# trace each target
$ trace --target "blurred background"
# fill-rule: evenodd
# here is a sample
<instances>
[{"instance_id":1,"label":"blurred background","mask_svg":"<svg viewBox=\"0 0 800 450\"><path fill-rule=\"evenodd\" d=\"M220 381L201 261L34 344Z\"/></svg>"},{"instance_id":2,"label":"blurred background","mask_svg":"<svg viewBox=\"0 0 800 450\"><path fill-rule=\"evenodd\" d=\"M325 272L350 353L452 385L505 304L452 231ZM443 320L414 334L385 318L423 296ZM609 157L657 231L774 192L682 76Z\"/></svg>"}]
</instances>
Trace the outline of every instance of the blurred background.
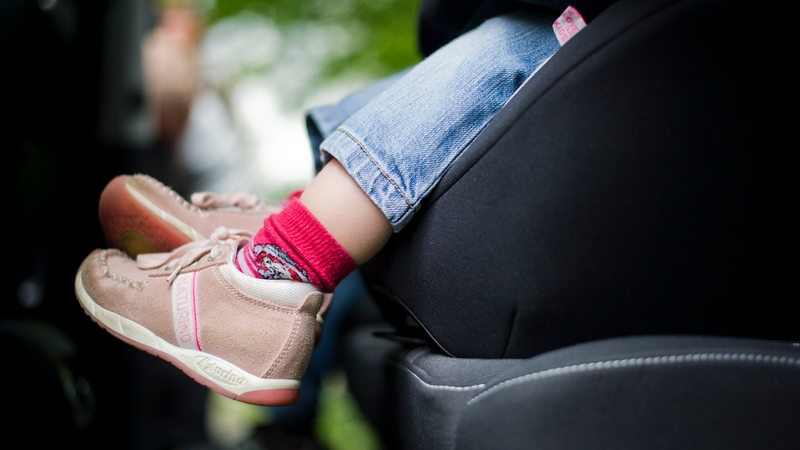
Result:
<instances>
[{"instance_id":1,"label":"blurred background","mask_svg":"<svg viewBox=\"0 0 800 450\"><path fill-rule=\"evenodd\" d=\"M153 0L4 0L0 4L0 85L4 90L2 138L11 167L1 178L5 192L11 192L11 210L3 214L3 230L11 242L0 310L0 335L6 366L2 372L3 404L7 406L0 430L26 447L68 443L127 449L229 449L291 448L368 449L381 447L347 394L347 379L334 367L325 373L315 407L296 414L314 416L295 428L281 425L281 408L258 408L213 396L163 361L122 344L91 322L75 300L73 282L78 265L92 249L106 246L97 218L97 200L104 185L116 174L142 172L155 176L185 196L197 190L227 191L250 190L273 202L308 182L315 172L303 116L308 108L328 103L417 62L416 27L418 0L157 1Z\"/></svg>"},{"instance_id":2,"label":"blurred background","mask_svg":"<svg viewBox=\"0 0 800 450\"><path fill-rule=\"evenodd\" d=\"M160 133L186 154L179 154L174 163L190 177L228 190L248 183L272 199L280 200L286 191L304 185L314 173L305 128L304 113L308 108L332 102L370 83L407 67L418 60L415 34L416 28L417 0L257 1L162 0L159 4L161 20L145 39L143 68L153 116L162 117ZM232 164L219 155L238 155L241 159ZM182 108L189 117L181 117Z\"/></svg>"}]
</instances>

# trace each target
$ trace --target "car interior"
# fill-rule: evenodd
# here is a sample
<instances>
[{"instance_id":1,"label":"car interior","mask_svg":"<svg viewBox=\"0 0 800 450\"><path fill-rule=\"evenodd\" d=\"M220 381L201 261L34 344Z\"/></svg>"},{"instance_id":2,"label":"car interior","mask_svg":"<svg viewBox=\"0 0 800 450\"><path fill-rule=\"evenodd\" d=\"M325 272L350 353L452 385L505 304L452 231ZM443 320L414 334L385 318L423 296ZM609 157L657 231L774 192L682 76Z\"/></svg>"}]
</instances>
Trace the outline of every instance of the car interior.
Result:
<instances>
[{"instance_id":1,"label":"car interior","mask_svg":"<svg viewBox=\"0 0 800 450\"><path fill-rule=\"evenodd\" d=\"M799 83L788 60L797 42L784 7L736 0L619 0L603 11L561 48L516 95L452 166L413 220L360 271L377 314L350 327L343 338L343 362L350 392L387 449L797 449L800 418L800 328L797 321L798 223L791 209L798 196L792 107ZM2 182L16 196L4 227L11 238L11 266L0 324L0 336L10 351L3 377L11 417L3 427L35 447L57 441L96 445L114 441L132 410L90 415L104 400L138 393L119 391L130 350L91 326L75 304L72 284L75 268L90 250L104 245L92 200L117 173L141 171L159 177L165 165L149 149L154 144L136 125L143 110L140 80L101 77L111 66L124 73L142 24L133 2L35 2L11 0L0 6L4 58L18 66L0 75L7 92L6 140L11 146L12 168Z\"/></svg>"},{"instance_id":2,"label":"car interior","mask_svg":"<svg viewBox=\"0 0 800 450\"><path fill-rule=\"evenodd\" d=\"M797 221L790 212L798 182L790 154L794 135L782 104L792 97L797 85L775 60L790 50L792 39L781 26L769 27L769 39L752 23L760 13L749 2L704 0L620 0L601 13L554 55L453 165L420 212L361 273L386 320L356 327L347 338L346 365L351 390L392 448L507 449L797 448L795 429L800 413L798 326L791 311L796 300Z\"/></svg>"}]
</instances>

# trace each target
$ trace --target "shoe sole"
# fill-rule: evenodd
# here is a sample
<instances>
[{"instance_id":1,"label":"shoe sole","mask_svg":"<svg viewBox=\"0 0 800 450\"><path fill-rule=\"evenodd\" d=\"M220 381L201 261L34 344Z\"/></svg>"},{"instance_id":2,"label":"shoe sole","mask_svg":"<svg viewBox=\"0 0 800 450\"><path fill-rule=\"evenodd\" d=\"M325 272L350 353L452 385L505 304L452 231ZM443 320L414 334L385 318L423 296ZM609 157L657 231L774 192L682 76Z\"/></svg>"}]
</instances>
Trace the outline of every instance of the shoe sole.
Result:
<instances>
[{"instance_id":1,"label":"shoe sole","mask_svg":"<svg viewBox=\"0 0 800 450\"><path fill-rule=\"evenodd\" d=\"M85 313L95 322L112 335L133 346L169 362L200 384L221 395L234 400L261 406L286 406L294 403L300 398L300 381L288 379L266 379L258 377L219 357L200 351L181 348L164 340L143 326L120 315L103 308L96 303L84 288L80 271L75 278L75 288L78 299Z\"/></svg>"},{"instance_id":2,"label":"shoe sole","mask_svg":"<svg viewBox=\"0 0 800 450\"><path fill-rule=\"evenodd\" d=\"M143 253L153 253L170 251L189 242L206 238L192 227L154 204L126 181L126 177L120 176L113 179L101 194L99 214L104 233L107 237L111 246L118 248L133 256Z\"/></svg>"}]
</instances>

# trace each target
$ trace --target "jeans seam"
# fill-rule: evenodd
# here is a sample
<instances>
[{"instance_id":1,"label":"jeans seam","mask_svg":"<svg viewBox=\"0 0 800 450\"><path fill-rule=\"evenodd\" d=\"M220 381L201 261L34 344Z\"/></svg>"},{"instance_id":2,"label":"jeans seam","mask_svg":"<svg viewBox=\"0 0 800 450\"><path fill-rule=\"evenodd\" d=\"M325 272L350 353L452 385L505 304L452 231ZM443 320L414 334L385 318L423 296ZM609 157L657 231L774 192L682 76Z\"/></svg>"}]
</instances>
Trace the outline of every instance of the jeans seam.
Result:
<instances>
[{"instance_id":1,"label":"jeans seam","mask_svg":"<svg viewBox=\"0 0 800 450\"><path fill-rule=\"evenodd\" d=\"M415 208L412 203L399 187L380 166L375 158L370 153L362 142L346 130L341 128L337 129L350 138L361 150L364 154L386 180L401 196L411 210L414 212Z\"/></svg>"}]
</instances>

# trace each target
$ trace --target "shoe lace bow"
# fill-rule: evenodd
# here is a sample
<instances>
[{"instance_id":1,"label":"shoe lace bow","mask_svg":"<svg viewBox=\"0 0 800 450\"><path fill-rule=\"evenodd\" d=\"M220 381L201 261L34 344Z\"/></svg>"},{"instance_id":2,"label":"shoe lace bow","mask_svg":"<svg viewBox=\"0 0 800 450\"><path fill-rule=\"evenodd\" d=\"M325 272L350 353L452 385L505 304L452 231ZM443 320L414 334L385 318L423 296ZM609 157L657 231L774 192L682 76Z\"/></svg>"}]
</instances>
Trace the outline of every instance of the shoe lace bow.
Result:
<instances>
[{"instance_id":1,"label":"shoe lace bow","mask_svg":"<svg viewBox=\"0 0 800 450\"><path fill-rule=\"evenodd\" d=\"M238 247L238 243L244 240L252 238L252 232L224 227L218 227L207 240L194 241L177 248L171 252L143 254L137 256L137 266L141 269L152 269L160 267L171 272L166 281L171 284L182 271L204 257L211 261L216 259L225 254L225 250L231 246Z\"/></svg>"}]
</instances>

